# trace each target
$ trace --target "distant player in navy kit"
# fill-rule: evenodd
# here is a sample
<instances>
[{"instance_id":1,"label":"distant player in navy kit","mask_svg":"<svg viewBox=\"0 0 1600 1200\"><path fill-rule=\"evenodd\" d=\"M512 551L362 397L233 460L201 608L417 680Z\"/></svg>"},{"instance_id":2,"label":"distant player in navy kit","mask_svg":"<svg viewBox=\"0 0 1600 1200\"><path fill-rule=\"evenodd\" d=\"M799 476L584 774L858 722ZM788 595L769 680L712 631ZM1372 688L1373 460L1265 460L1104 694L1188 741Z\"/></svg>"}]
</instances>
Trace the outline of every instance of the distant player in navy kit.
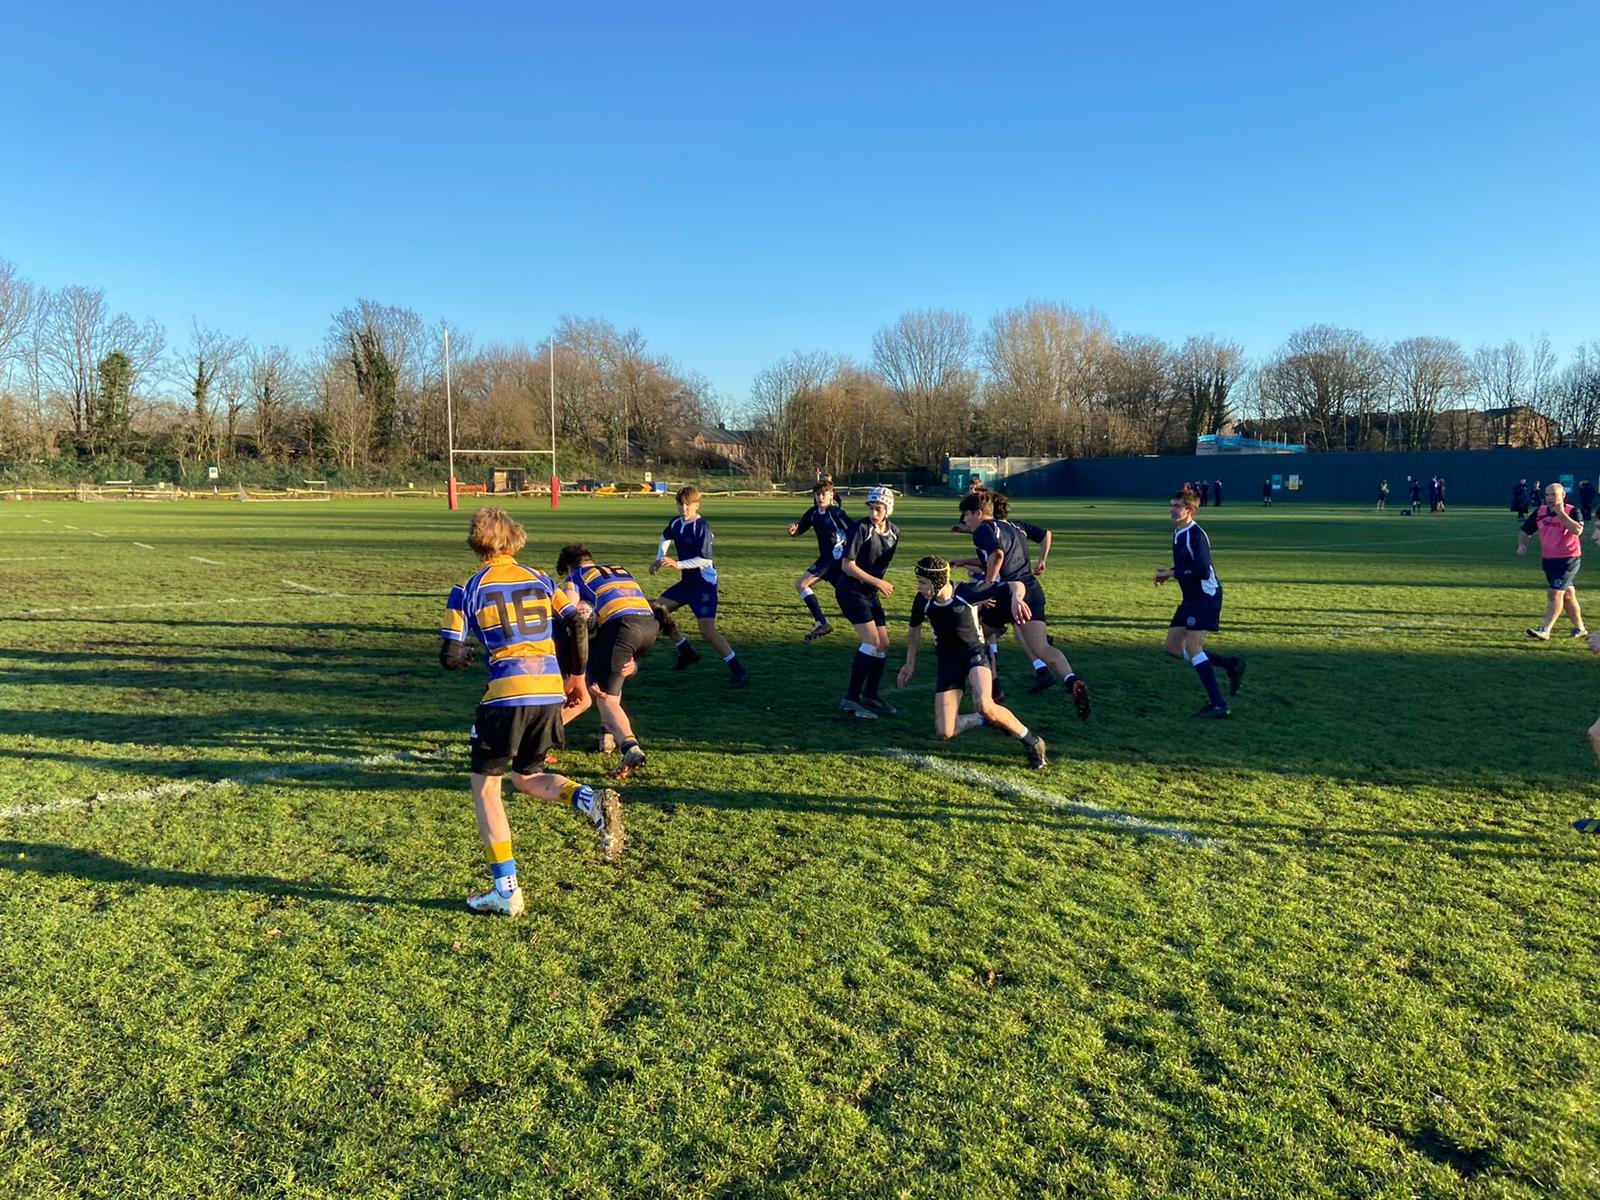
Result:
<instances>
[{"instance_id":1,"label":"distant player in navy kit","mask_svg":"<svg viewBox=\"0 0 1600 1200\"><path fill-rule=\"evenodd\" d=\"M869 719L896 714L895 708L880 697L880 687L886 664L889 640L882 598L891 595L895 589L884 577L897 548L899 531L890 521L894 499L892 488L872 487L867 496L868 515L854 525L841 557L841 576L833 583L840 612L853 624L860 640L852 665L846 696L840 702L841 709L857 717Z\"/></svg>"},{"instance_id":2,"label":"distant player in navy kit","mask_svg":"<svg viewBox=\"0 0 1600 1200\"><path fill-rule=\"evenodd\" d=\"M1071 697L1080 720L1089 720L1091 709L1088 688L1073 670L1069 661L1050 641L1045 609L1045 594L1029 564L1026 533L1014 523L995 519L995 497L986 493L965 495L960 502L961 524L972 535L986 583L1021 581L1025 587L1029 620L1016 627L1019 641L1045 674L1040 678L1059 677Z\"/></svg>"},{"instance_id":3,"label":"distant player in navy kit","mask_svg":"<svg viewBox=\"0 0 1600 1200\"><path fill-rule=\"evenodd\" d=\"M652 575L664 568L681 570L682 578L659 597L658 604L668 613L687 605L696 617L701 635L721 656L730 669L732 687L739 688L749 682L749 675L726 639L717 629L715 619L718 606L718 576L713 563L712 548L713 537L708 522L699 515L700 492L688 485L675 493L679 514L663 531L657 557L649 569ZM672 670L681 670L698 661L699 656L684 634L676 643L678 658Z\"/></svg>"},{"instance_id":4,"label":"distant player in navy kit","mask_svg":"<svg viewBox=\"0 0 1600 1200\"><path fill-rule=\"evenodd\" d=\"M992 698L988 649L979 623L979 608L989 601L1009 604L1015 621L1025 625L1030 616L1025 599L1025 586L1019 581L988 585L976 582L952 585L949 563L939 556L927 556L916 564L918 594L911 613L906 660L897 677L898 687L905 688L914 676L922 624L926 621L933 629L935 640L934 726L938 737L946 740L985 723L1020 739L1033 767L1040 770L1046 766L1046 743ZM958 712L962 689L970 689L975 711L964 715Z\"/></svg>"},{"instance_id":5,"label":"distant player in navy kit","mask_svg":"<svg viewBox=\"0 0 1600 1200\"><path fill-rule=\"evenodd\" d=\"M790 524L788 530L790 537L797 536L809 530L815 533L818 545L818 557L795 582L796 590L814 619L814 626L805 636L805 642L813 642L833 631L813 591L813 585L819 582L835 583L840 573L844 545L852 530L853 524L843 508L834 501L834 486L830 479L824 479L813 485L814 503L798 521Z\"/></svg>"},{"instance_id":6,"label":"distant player in navy kit","mask_svg":"<svg viewBox=\"0 0 1600 1200\"><path fill-rule=\"evenodd\" d=\"M1230 695L1238 694L1245 671L1245 662L1238 658L1207 654L1203 648L1206 636L1218 630L1224 592L1212 565L1209 541L1203 529L1195 522L1194 515L1199 506L1196 494L1185 486L1170 502L1170 515L1174 526L1173 567L1157 569L1153 580L1157 587L1174 578L1179 582L1183 599L1172 618L1165 643L1166 654L1189 661L1199 676L1208 696L1208 703L1194 714L1201 719L1228 718L1230 709L1217 681L1214 664L1222 667L1228 678Z\"/></svg>"}]
</instances>

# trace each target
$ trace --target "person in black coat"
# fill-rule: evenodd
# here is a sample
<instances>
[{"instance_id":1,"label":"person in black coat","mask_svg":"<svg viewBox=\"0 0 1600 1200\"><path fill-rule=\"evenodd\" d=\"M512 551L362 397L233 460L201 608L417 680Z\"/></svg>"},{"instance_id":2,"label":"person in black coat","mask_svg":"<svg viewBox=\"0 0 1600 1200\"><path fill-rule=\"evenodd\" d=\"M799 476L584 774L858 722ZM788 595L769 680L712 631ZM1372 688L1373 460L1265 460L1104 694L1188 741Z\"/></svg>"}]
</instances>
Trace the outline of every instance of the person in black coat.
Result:
<instances>
[{"instance_id":1,"label":"person in black coat","mask_svg":"<svg viewBox=\"0 0 1600 1200\"><path fill-rule=\"evenodd\" d=\"M1522 519L1526 519L1528 508L1528 491L1525 479L1520 479L1512 490L1511 508Z\"/></svg>"},{"instance_id":2,"label":"person in black coat","mask_svg":"<svg viewBox=\"0 0 1600 1200\"><path fill-rule=\"evenodd\" d=\"M1585 522L1589 521L1595 506L1596 488L1590 480L1582 480L1579 485L1579 506Z\"/></svg>"}]
</instances>

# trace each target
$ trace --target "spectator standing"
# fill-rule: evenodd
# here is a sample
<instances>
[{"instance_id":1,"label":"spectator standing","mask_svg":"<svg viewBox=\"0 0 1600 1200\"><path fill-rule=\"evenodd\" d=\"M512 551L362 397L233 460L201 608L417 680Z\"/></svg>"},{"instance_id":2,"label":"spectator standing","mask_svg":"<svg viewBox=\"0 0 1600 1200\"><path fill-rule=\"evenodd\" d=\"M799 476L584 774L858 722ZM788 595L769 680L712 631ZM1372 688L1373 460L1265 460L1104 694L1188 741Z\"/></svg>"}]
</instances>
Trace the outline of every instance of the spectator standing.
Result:
<instances>
[{"instance_id":1,"label":"spectator standing","mask_svg":"<svg viewBox=\"0 0 1600 1200\"><path fill-rule=\"evenodd\" d=\"M1264 480L1262 487L1262 500L1263 506L1271 506L1273 489L1270 477Z\"/></svg>"},{"instance_id":2,"label":"spectator standing","mask_svg":"<svg viewBox=\"0 0 1600 1200\"><path fill-rule=\"evenodd\" d=\"M1218 479L1213 482L1213 492L1216 507L1221 507L1223 502L1223 489L1221 480Z\"/></svg>"},{"instance_id":3,"label":"spectator standing","mask_svg":"<svg viewBox=\"0 0 1600 1200\"><path fill-rule=\"evenodd\" d=\"M1593 483L1588 479L1581 481L1578 489L1579 499L1579 505L1585 524L1589 521L1595 506L1596 489Z\"/></svg>"},{"instance_id":4,"label":"spectator standing","mask_svg":"<svg viewBox=\"0 0 1600 1200\"><path fill-rule=\"evenodd\" d=\"M1526 480L1521 478L1512 489L1511 508L1520 518L1525 519L1528 512L1528 490Z\"/></svg>"},{"instance_id":5,"label":"spectator standing","mask_svg":"<svg viewBox=\"0 0 1600 1200\"><path fill-rule=\"evenodd\" d=\"M1420 511L1422 495L1422 486L1420 480L1414 477L1408 477L1410 482L1410 498L1411 508L1413 512Z\"/></svg>"},{"instance_id":6,"label":"spectator standing","mask_svg":"<svg viewBox=\"0 0 1600 1200\"><path fill-rule=\"evenodd\" d=\"M1376 511L1381 512L1385 510L1387 498L1389 493L1389 485L1387 479L1383 479L1379 483L1376 506Z\"/></svg>"}]
</instances>

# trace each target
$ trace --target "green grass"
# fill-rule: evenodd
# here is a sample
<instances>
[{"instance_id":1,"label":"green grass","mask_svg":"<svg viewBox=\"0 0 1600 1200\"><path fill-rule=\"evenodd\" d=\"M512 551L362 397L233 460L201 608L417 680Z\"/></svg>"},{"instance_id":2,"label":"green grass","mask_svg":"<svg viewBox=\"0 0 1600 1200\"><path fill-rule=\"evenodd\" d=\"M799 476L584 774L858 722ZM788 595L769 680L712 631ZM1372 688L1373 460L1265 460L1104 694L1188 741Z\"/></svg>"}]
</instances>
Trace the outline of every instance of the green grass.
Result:
<instances>
[{"instance_id":1,"label":"green grass","mask_svg":"<svg viewBox=\"0 0 1600 1200\"><path fill-rule=\"evenodd\" d=\"M1062 694L1028 697L1020 652L1002 651L1018 714L1051 740L1053 769L1032 776L1013 742L981 731L944 746L933 741L925 670L890 721L852 723L835 713L853 645L846 632L811 647L791 584L815 543L783 536L793 503L711 500L728 632L756 679L734 694L714 656L677 675L659 649L627 694L652 765L628 785L630 853L607 868L574 814L520 798L510 807L530 913L515 924L470 916L459 901L486 878L465 786L464 735L482 680L438 671L435 632L447 588L471 571L463 515L416 503L0 505L0 860L0 1195L14 1196L1567 1196L1600 1195L1600 843L1567 827L1600 807L1586 740L1600 663L1575 642L1526 643L1544 601L1537 560L1517 558L1508 514L1458 510L1441 517L1234 505L1204 513L1228 599L1218 646L1251 662L1232 722L1192 722L1203 694L1192 672L1158 651L1176 595L1149 583L1170 542L1162 505L1025 501L1018 513L1059 530L1047 585L1059 640L1096 693L1096 717L1080 726ZM573 537L642 572L668 511L656 500L571 500L558 512L526 506L532 563ZM899 666L915 556L958 549L950 502L904 502L891 670ZM592 781L604 768L586 715L563 769ZM1209 848L1142 832L1114 814L1208 838ZM960 772L925 771L889 752L937 755Z\"/></svg>"}]
</instances>

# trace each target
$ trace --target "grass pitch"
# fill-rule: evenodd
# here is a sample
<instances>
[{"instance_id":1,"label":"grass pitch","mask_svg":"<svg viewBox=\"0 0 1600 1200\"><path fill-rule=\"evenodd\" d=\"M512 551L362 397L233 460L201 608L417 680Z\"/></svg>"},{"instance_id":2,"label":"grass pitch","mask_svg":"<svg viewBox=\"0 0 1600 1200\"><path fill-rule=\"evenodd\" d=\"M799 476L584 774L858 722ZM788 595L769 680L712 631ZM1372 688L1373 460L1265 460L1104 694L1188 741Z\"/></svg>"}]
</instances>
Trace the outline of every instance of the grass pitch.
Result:
<instances>
[{"instance_id":1,"label":"grass pitch","mask_svg":"<svg viewBox=\"0 0 1600 1200\"><path fill-rule=\"evenodd\" d=\"M1177 593L1150 585L1171 541L1162 504L1022 501L1018 514L1058 530L1046 585L1058 640L1095 692L1095 719L1080 726L1063 694L1025 696L1028 668L1014 642L1001 652L1016 712L1050 740L1053 769L1028 773L1014 742L984 731L934 742L927 661L892 721L855 722L836 713L854 643L847 631L812 646L791 584L816 545L784 536L801 503L711 500L727 632L755 677L737 694L714 656L677 675L660 647L626 693L651 766L628 784L629 856L607 868L575 815L519 797L510 807L529 915L516 923L472 917L460 901L486 877L466 791L465 731L483 680L436 668L436 630L447 589L472 571L465 516L413 503L0 505L0 1195L13 1196L1574 1196L1600 1194L1600 843L1567 827L1600 806L1583 729L1595 715L1599 664L1578 642L1527 643L1544 601L1537 558L1516 559L1513 518L1480 510L1431 515L1237 506L1202 512L1226 591L1222 648L1250 660L1231 722L1192 722L1204 694L1191 671L1158 651ZM528 503L529 561L548 568L560 543L579 538L642 574L669 510L663 501L577 499L555 513ZM903 501L889 680L901 661L916 556L961 550L951 502ZM586 715L562 770L591 782L605 769Z\"/></svg>"}]
</instances>

